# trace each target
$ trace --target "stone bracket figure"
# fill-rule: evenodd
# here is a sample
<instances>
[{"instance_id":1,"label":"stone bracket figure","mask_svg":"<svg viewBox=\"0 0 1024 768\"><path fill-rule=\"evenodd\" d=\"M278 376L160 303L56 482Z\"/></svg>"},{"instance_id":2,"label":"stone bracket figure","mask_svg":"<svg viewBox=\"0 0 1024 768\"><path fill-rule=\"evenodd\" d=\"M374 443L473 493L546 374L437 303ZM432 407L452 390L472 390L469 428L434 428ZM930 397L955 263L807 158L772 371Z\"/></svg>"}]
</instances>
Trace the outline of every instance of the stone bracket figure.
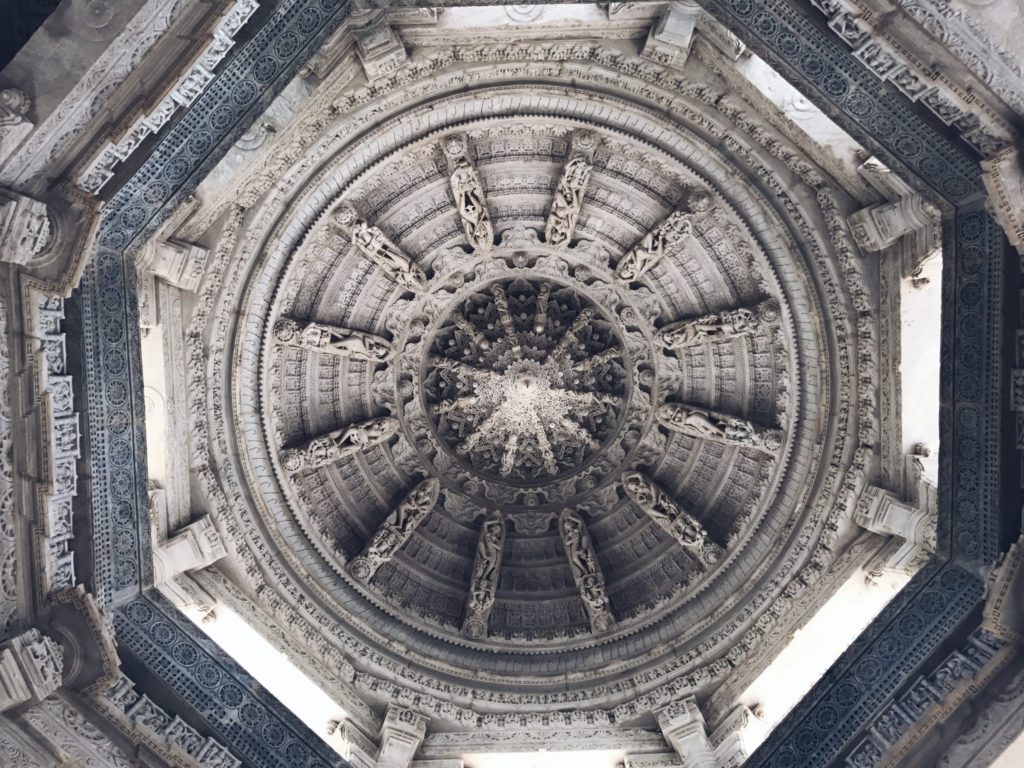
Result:
<instances>
[{"instance_id":1,"label":"stone bracket figure","mask_svg":"<svg viewBox=\"0 0 1024 768\"><path fill-rule=\"evenodd\" d=\"M314 469L337 461L346 456L354 454L370 446L386 441L398 433L399 427L398 420L392 417L376 417L318 436L302 446L282 451L281 458L283 466L288 473L294 475L301 471Z\"/></svg>"},{"instance_id":2,"label":"stone bracket figure","mask_svg":"<svg viewBox=\"0 0 1024 768\"><path fill-rule=\"evenodd\" d=\"M639 242L622 257L615 269L615 275L618 280L627 284L638 280L660 262L665 256L669 246L677 244L692 235L692 222L695 214L705 213L711 209L712 201L709 193L703 190L694 190L688 196L684 208L673 212L656 227L645 235Z\"/></svg>"},{"instance_id":3,"label":"stone bracket figure","mask_svg":"<svg viewBox=\"0 0 1024 768\"><path fill-rule=\"evenodd\" d=\"M494 233L486 205L486 199L479 175L468 156L468 146L466 138L463 134L453 134L444 138L441 143L450 170L450 183L458 213L467 239L474 250L485 254L490 251L494 243Z\"/></svg>"},{"instance_id":4,"label":"stone bracket figure","mask_svg":"<svg viewBox=\"0 0 1024 768\"><path fill-rule=\"evenodd\" d=\"M373 535L360 555L350 563L349 569L353 576L362 581L369 581L384 563L388 562L407 541L437 503L439 498L440 484L436 478L429 478L420 482L398 505Z\"/></svg>"},{"instance_id":5,"label":"stone bracket figure","mask_svg":"<svg viewBox=\"0 0 1024 768\"><path fill-rule=\"evenodd\" d=\"M462 630L465 635L472 638L479 638L487 635L489 618L494 602L499 579L506 530L504 514L497 510L490 513L485 519L481 527L474 561Z\"/></svg>"},{"instance_id":6,"label":"stone bracket figure","mask_svg":"<svg viewBox=\"0 0 1024 768\"><path fill-rule=\"evenodd\" d=\"M778 304L772 299L748 308L738 308L679 321L666 326L658 331L658 338L665 349L679 349L690 345L754 333L763 327L773 324L780 318Z\"/></svg>"},{"instance_id":7,"label":"stone bracket figure","mask_svg":"<svg viewBox=\"0 0 1024 768\"><path fill-rule=\"evenodd\" d=\"M583 197L591 175L593 155L600 141L595 133L588 131L575 131L572 136L569 157L555 191L545 229L545 239L550 246L567 246L573 237L583 202Z\"/></svg>"},{"instance_id":8,"label":"stone bracket figure","mask_svg":"<svg viewBox=\"0 0 1024 768\"><path fill-rule=\"evenodd\" d=\"M375 263L395 282L410 290L421 291L426 289L427 279L422 269L410 258L378 228L370 225L359 214L350 202L344 201L332 212L330 220L335 227L348 235L356 248L364 255Z\"/></svg>"},{"instance_id":9,"label":"stone bracket figure","mask_svg":"<svg viewBox=\"0 0 1024 768\"><path fill-rule=\"evenodd\" d=\"M630 471L621 475L621 483L628 497L656 523L682 546L694 552L702 562L710 564L716 562L722 554L721 548L709 539L705 530L695 518L683 509L661 488L652 480L639 471Z\"/></svg>"},{"instance_id":10,"label":"stone bracket figure","mask_svg":"<svg viewBox=\"0 0 1024 768\"><path fill-rule=\"evenodd\" d=\"M367 332L312 322L302 322L282 317L274 326L274 337L277 342L295 347L377 362L385 362L391 355L393 350L390 342L383 338Z\"/></svg>"},{"instance_id":11,"label":"stone bracket figure","mask_svg":"<svg viewBox=\"0 0 1024 768\"><path fill-rule=\"evenodd\" d=\"M658 423L670 430L693 436L728 444L751 448L777 457L782 445L782 434L780 430L756 425L748 420L693 405L677 403L666 403L657 409L656 418Z\"/></svg>"},{"instance_id":12,"label":"stone bracket figure","mask_svg":"<svg viewBox=\"0 0 1024 768\"><path fill-rule=\"evenodd\" d=\"M562 512L559 518L559 528L563 545L573 577L588 615L593 632L597 633L609 631L615 623L605 585L605 581L598 559L582 517L576 512L567 509Z\"/></svg>"}]
</instances>

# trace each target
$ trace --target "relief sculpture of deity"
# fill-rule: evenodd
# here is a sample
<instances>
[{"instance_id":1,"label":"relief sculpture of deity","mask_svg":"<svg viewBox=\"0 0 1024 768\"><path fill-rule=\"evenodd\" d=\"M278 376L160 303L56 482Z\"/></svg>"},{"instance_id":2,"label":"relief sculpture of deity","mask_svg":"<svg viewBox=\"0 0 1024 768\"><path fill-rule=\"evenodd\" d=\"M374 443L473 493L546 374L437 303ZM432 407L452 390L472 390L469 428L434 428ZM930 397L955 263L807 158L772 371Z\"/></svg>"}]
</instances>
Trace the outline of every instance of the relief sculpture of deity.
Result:
<instances>
[{"instance_id":1,"label":"relief sculpture of deity","mask_svg":"<svg viewBox=\"0 0 1024 768\"><path fill-rule=\"evenodd\" d=\"M506 528L503 514L496 510L485 518L480 533L476 550L466 609L463 631L468 637L479 638L486 635L488 627L488 619L494 603L499 578Z\"/></svg>"},{"instance_id":2,"label":"relief sculpture of deity","mask_svg":"<svg viewBox=\"0 0 1024 768\"><path fill-rule=\"evenodd\" d=\"M493 246L494 236L479 175L467 156L467 147L465 137L458 135L448 137L442 144L443 150L448 159L451 173L450 182L458 213L463 225L466 238L475 250L484 253L488 252Z\"/></svg>"},{"instance_id":3,"label":"relief sculpture of deity","mask_svg":"<svg viewBox=\"0 0 1024 768\"><path fill-rule=\"evenodd\" d=\"M438 502L440 491L440 482L434 478L429 478L422 481L403 499L369 540L361 555L353 560L349 567L353 576L362 581L368 581L384 563L388 562L405 543Z\"/></svg>"},{"instance_id":4,"label":"relief sculpture of deity","mask_svg":"<svg viewBox=\"0 0 1024 768\"><path fill-rule=\"evenodd\" d=\"M282 451L282 463L286 471L292 474L316 468L337 461L345 456L353 454L367 447L387 440L397 434L399 427L397 419L390 417L378 417L361 422L318 436L301 447Z\"/></svg>"},{"instance_id":5,"label":"relief sculpture of deity","mask_svg":"<svg viewBox=\"0 0 1024 768\"><path fill-rule=\"evenodd\" d=\"M623 474L621 479L622 485L628 497L657 524L685 548L692 550L704 563L714 563L720 556L720 548L708 539L707 533L694 517L682 509L670 496L648 477L637 471L631 471Z\"/></svg>"},{"instance_id":6,"label":"relief sculpture of deity","mask_svg":"<svg viewBox=\"0 0 1024 768\"><path fill-rule=\"evenodd\" d=\"M304 323L290 319L282 318L274 325L274 338L281 343L297 347L379 362L387 360L392 352L391 344L386 339L366 332L312 322Z\"/></svg>"},{"instance_id":7,"label":"relief sculpture of deity","mask_svg":"<svg viewBox=\"0 0 1024 768\"><path fill-rule=\"evenodd\" d=\"M615 623L605 586L603 574L584 522L578 514L570 510L564 510L560 516L559 525L563 546L575 581L594 633L608 631Z\"/></svg>"},{"instance_id":8,"label":"relief sculpture of deity","mask_svg":"<svg viewBox=\"0 0 1024 768\"><path fill-rule=\"evenodd\" d=\"M354 246L362 253L380 267L395 282L411 290L425 290L427 282L426 275L418 265L402 252L400 248L385 236L379 228L370 225L360 216L351 203L344 202L332 213L332 220L335 226L348 233Z\"/></svg>"},{"instance_id":9,"label":"relief sculpture of deity","mask_svg":"<svg viewBox=\"0 0 1024 768\"><path fill-rule=\"evenodd\" d=\"M778 315L776 305L772 300L750 308L741 308L710 314L673 323L663 328L657 334L663 346L667 349L678 349L697 343L747 334L756 332L765 324L773 321Z\"/></svg>"},{"instance_id":10,"label":"relief sculpture of deity","mask_svg":"<svg viewBox=\"0 0 1024 768\"><path fill-rule=\"evenodd\" d=\"M761 427L747 420L691 405L675 403L666 403L659 408L656 414L658 423L670 430L693 436L755 449L773 455L777 454L782 444L781 432L776 429Z\"/></svg>"}]
</instances>

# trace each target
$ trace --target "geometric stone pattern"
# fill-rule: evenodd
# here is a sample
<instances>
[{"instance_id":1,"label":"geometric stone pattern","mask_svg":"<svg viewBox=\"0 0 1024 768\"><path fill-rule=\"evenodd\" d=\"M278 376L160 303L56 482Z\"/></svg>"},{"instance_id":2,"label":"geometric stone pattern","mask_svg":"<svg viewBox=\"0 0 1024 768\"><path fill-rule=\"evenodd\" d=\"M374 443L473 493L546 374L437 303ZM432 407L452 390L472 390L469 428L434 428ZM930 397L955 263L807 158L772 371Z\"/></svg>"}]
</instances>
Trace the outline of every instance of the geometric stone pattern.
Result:
<instances>
[{"instance_id":1,"label":"geometric stone pattern","mask_svg":"<svg viewBox=\"0 0 1024 768\"><path fill-rule=\"evenodd\" d=\"M942 401L941 429L945 453L940 506L953 516L942 546L969 563L993 557L995 544L994 511L998 407L995 347L999 344L998 289L1002 239L998 229L980 206L969 207L980 187L975 163L905 104L903 96L864 80L866 74L836 40L808 22L789 3L736 0L728 4L707 2L721 20L735 19L734 32L805 89L813 100L829 100L838 110L836 119L859 139L874 147L873 133L884 143L883 160L897 168L906 165L952 202L966 205L946 222L945 318L956 318L944 327ZM751 765L782 765L797 759L807 765L824 765L883 702L889 683L870 673L870 660L882 653L893 677L903 679L977 601L981 591L976 579L954 564L942 570L935 565L924 570L864 634L755 756ZM145 582L146 543L140 534L135 558L109 556L116 509L138 534L145 520L144 487L138 491L145 474L140 421L138 343L131 324L135 309L134 288L119 254L103 250L86 286L86 334L98 352L88 371L90 434L94 476L110 484L98 494L96 561L122 565L97 580L102 598L124 595ZM225 126L192 145L176 182L161 190L150 184L155 172L145 164L110 207L103 244L116 249L143 235L145 226L213 157L214 138L229 137L242 109ZM134 474L121 475L104 444L107 416L124 412L135 426ZM244 82L228 66L207 93L222 88L207 104L201 97L187 114L210 116L217 101L227 98L222 84ZM154 154L164 166L197 126L189 124L177 134L167 133ZM143 187L153 188L147 204L133 207L127 201L143 194ZM193 673L182 671L166 682L187 687ZM844 715L839 723L826 700L833 697ZM283 70L280 61L266 67L270 80ZM881 124L887 115L900 130L885 131ZM316 35L320 18L306 26L304 35ZM254 104L262 86L256 86L243 105ZM903 638L896 654L885 644ZM254 41L247 51L269 43L264 39ZM126 384L125 397L110 391ZM934 611L935 600L943 601L945 611ZM954 476L959 489L955 500L952 493ZM213 715L198 705L205 718ZM118 409L131 399L128 410Z\"/></svg>"}]
</instances>

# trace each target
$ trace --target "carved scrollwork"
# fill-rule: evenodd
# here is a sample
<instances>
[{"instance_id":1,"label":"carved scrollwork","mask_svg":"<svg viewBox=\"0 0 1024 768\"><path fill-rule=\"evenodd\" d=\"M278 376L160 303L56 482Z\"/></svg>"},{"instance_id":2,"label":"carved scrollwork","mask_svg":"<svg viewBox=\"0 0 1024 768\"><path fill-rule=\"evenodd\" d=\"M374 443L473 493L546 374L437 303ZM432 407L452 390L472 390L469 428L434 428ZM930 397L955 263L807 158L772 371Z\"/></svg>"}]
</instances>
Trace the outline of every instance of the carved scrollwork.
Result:
<instances>
[{"instance_id":1,"label":"carved scrollwork","mask_svg":"<svg viewBox=\"0 0 1024 768\"><path fill-rule=\"evenodd\" d=\"M296 347L379 362L386 361L392 354L392 344L384 338L366 332L312 322L303 323L295 320L284 318L279 320L274 327L274 339L280 343Z\"/></svg>"},{"instance_id":2,"label":"carved scrollwork","mask_svg":"<svg viewBox=\"0 0 1024 768\"><path fill-rule=\"evenodd\" d=\"M434 478L428 478L418 484L385 520L381 526L372 537L361 555L353 560L349 567L352 574L362 581L369 581L381 566L392 558L397 551L401 548L438 502L440 490L440 482Z\"/></svg>"},{"instance_id":3,"label":"carved scrollwork","mask_svg":"<svg viewBox=\"0 0 1024 768\"><path fill-rule=\"evenodd\" d=\"M615 623L605 585L605 581L598 559L582 517L572 510L564 510L559 517L559 529L569 565L591 624L592 629L595 633L604 632L612 628Z\"/></svg>"},{"instance_id":4,"label":"carved scrollwork","mask_svg":"<svg viewBox=\"0 0 1024 768\"><path fill-rule=\"evenodd\" d=\"M499 577L506 529L504 515L499 511L493 511L483 522L478 540L466 606L466 613L463 625L463 632L472 639L486 636L489 616L494 603Z\"/></svg>"},{"instance_id":5,"label":"carved scrollwork","mask_svg":"<svg viewBox=\"0 0 1024 768\"><path fill-rule=\"evenodd\" d=\"M623 474L621 478L622 485L628 497L636 504L656 523L681 545L692 551L705 563L714 563L721 557L721 547L710 541L704 528L694 517L684 510L661 488L652 480L639 471L631 471Z\"/></svg>"},{"instance_id":6,"label":"carved scrollwork","mask_svg":"<svg viewBox=\"0 0 1024 768\"><path fill-rule=\"evenodd\" d=\"M291 474L312 469L337 461L346 456L387 440L397 434L399 427L398 420L391 417L374 418L339 429L317 437L300 447L282 451L282 465Z\"/></svg>"},{"instance_id":7,"label":"carved scrollwork","mask_svg":"<svg viewBox=\"0 0 1024 768\"><path fill-rule=\"evenodd\" d=\"M780 430L758 426L747 420L692 405L676 403L666 403L660 407L656 413L658 423L671 430L692 436L755 449L776 456L782 445L782 434Z\"/></svg>"},{"instance_id":8,"label":"carved scrollwork","mask_svg":"<svg viewBox=\"0 0 1024 768\"><path fill-rule=\"evenodd\" d=\"M340 204L332 213L331 220L334 226L348 234L354 246L364 255L375 263L395 282L411 290L421 291L426 289L427 279L424 271L377 227L369 225L367 221L361 217L352 204L346 201Z\"/></svg>"}]
</instances>

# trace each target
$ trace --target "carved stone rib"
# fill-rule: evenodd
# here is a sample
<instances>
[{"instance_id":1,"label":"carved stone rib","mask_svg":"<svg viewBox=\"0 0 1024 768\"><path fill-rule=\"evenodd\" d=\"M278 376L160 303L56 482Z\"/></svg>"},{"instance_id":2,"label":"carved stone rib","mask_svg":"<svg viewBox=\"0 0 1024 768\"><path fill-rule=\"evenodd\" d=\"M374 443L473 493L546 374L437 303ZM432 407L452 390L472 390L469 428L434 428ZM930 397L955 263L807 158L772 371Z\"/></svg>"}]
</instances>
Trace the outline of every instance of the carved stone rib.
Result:
<instances>
[{"instance_id":1,"label":"carved stone rib","mask_svg":"<svg viewBox=\"0 0 1024 768\"><path fill-rule=\"evenodd\" d=\"M274 337L277 342L295 347L378 362L383 362L391 356L393 350L389 341L371 333L313 322L302 322L282 317L274 326Z\"/></svg>"},{"instance_id":2,"label":"carved stone rib","mask_svg":"<svg viewBox=\"0 0 1024 768\"><path fill-rule=\"evenodd\" d=\"M554 246L564 246L569 244L573 237L582 206L584 194L591 175L593 154L599 142L597 135L588 131L575 131L572 138L572 147L554 195L545 230L545 239L548 244Z\"/></svg>"},{"instance_id":3,"label":"carved stone rib","mask_svg":"<svg viewBox=\"0 0 1024 768\"><path fill-rule=\"evenodd\" d=\"M493 511L485 519L481 527L474 561L462 630L465 635L472 638L479 638L487 635L489 618L494 602L499 579L506 529L504 515L499 511Z\"/></svg>"},{"instance_id":4,"label":"carved stone rib","mask_svg":"<svg viewBox=\"0 0 1024 768\"><path fill-rule=\"evenodd\" d=\"M666 326L659 330L658 338L665 349L679 349L690 345L754 333L777 322L779 317L778 304L772 299L750 307L738 308L679 321Z\"/></svg>"},{"instance_id":5,"label":"carved stone rib","mask_svg":"<svg viewBox=\"0 0 1024 768\"><path fill-rule=\"evenodd\" d=\"M704 528L694 517L684 510L659 486L655 482L639 471L630 471L621 475L621 482L626 495L657 524L682 546L692 551L703 563L712 563L717 561L722 554L719 546L710 541Z\"/></svg>"},{"instance_id":6,"label":"carved stone rib","mask_svg":"<svg viewBox=\"0 0 1024 768\"><path fill-rule=\"evenodd\" d=\"M613 627L615 623L605 586L604 576L583 519L578 513L567 509L562 512L559 518L559 529L563 545L573 577L588 615L593 633L606 632Z\"/></svg>"},{"instance_id":7,"label":"carved stone rib","mask_svg":"<svg viewBox=\"0 0 1024 768\"><path fill-rule=\"evenodd\" d=\"M693 405L678 403L666 403L657 410L656 417L659 424L670 430L697 437L754 449L774 456L779 454L782 444L782 430L756 425L748 420Z\"/></svg>"},{"instance_id":8,"label":"carved stone rib","mask_svg":"<svg viewBox=\"0 0 1024 768\"><path fill-rule=\"evenodd\" d=\"M461 134L453 134L442 140L442 148L448 161L450 173L450 184L453 194L456 208L467 239L473 249L485 254L490 251L494 243L494 235L487 208L484 191L477 172L469 159L466 137Z\"/></svg>"},{"instance_id":9,"label":"carved stone rib","mask_svg":"<svg viewBox=\"0 0 1024 768\"><path fill-rule=\"evenodd\" d=\"M392 417L379 417L360 422L319 436L299 447L282 451L281 458L285 470L291 474L313 469L335 462L348 455L356 453L370 446L386 441L397 433L399 429L398 420Z\"/></svg>"},{"instance_id":10,"label":"carved stone rib","mask_svg":"<svg viewBox=\"0 0 1024 768\"><path fill-rule=\"evenodd\" d=\"M689 194L684 208L673 212L656 227L645 235L642 239L621 258L615 269L615 275L618 280L627 284L638 280L660 262L666 254L668 247L677 243L691 236L694 214L707 212L712 206L710 195L705 190L695 190Z\"/></svg>"},{"instance_id":11,"label":"carved stone rib","mask_svg":"<svg viewBox=\"0 0 1024 768\"><path fill-rule=\"evenodd\" d=\"M411 290L425 290L427 285L426 276L422 269L393 242L385 236L379 228L369 225L349 202L343 202L331 213L331 221L335 227L348 235L356 249L376 264L395 282Z\"/></svg>"},{"instance_id":12,"label":"carved stone rib","mask_svg":"<svg viewBox=\"0 0 1024 768\"><path fill-rule=\"evenodd\" d=\"M360 556L356 557L349 565L350 573L361 581L369 581L382 565L392 559L395 554L408 540L414 531L423 521L436 504L439 498L440 484L436 478L428 478L417 485L385 520L371 538Z\"/></svg>"},{"instance_id":13,"label":"carved stone rib","mask_svg":"<svg viewBox=\"0 0 1024 768\"><path fill-rule=\"evenodd\" d=\"M556 358L566 352L572 344L578 341L579 333L593 321L594 317L594 311L588 308L584 308L580 313L572 325L565 333L563 337L547 356L551 358Z\"/></svg>"}]
</instances>

